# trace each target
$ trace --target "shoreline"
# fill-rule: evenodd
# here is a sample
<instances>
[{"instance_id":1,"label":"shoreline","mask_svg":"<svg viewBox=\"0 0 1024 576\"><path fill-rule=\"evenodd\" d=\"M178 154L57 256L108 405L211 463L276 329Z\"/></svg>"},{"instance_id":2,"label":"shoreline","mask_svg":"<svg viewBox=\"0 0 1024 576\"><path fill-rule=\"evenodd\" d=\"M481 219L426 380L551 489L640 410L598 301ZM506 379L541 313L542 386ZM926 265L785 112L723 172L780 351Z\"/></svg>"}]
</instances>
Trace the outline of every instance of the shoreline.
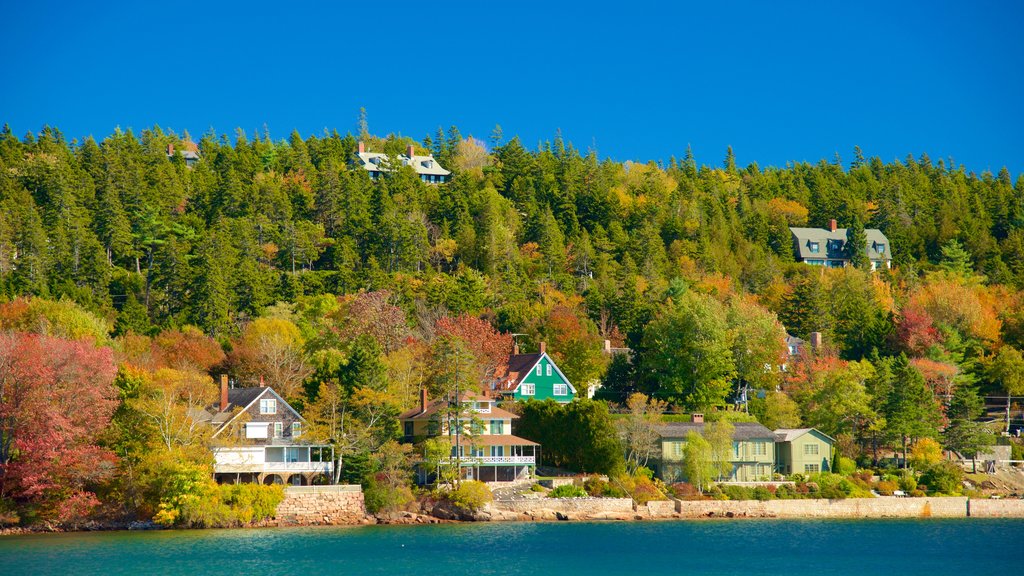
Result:
<instances>
[{"instance_id":1,"label":"shoreline","mask_svg":"<svg viewBox=\"0 0 1024 576\"><path fill-rule=\"evenodd\" d=\"M960 496L908 498L886 497L835 500L819 499L787 500L681 500L655 501L635 507L630 499L596 498L562 499L537 499L513 501L493 501L473 514L456 514L451 511L407 511L378 515L349 516L337 522L327 521L297 522L277 517L249 525L211 529L293 528L306 527L410 526L452 524L538 522L629 522L752 519L793 520L972 519L1024 519L1024 499L972 499ZM75 527L44 526L0 528L0 537L48 533L176 531L210 529L163 527L148 521L94 521Z\"/></svg>"}]
</instances>

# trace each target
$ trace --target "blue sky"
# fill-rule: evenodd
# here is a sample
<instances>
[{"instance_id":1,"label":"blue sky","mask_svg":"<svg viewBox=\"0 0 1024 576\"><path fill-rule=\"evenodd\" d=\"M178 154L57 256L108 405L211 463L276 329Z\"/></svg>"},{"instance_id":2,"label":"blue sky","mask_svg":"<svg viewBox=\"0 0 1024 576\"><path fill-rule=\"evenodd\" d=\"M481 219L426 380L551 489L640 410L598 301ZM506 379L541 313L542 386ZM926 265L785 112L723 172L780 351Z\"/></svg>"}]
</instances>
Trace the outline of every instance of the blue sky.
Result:
<instances>
[{"instance_id":1,"label":"blue sky","mask_svg":"<svg viewBox=\"0 0 1024 576\"><path fill-rule=\"evenodd\" d=\"M739 163L782 166L789 160L851 159L854 144L886 160L927 153L935 160L950 157L974 172L1007 166L1015 176L1024 170L1024 42L1020 38L1024 2L710 2L704 3L414 2L257 2L233 4L210 2L81 3L0 0L0 119L21 134L50 123L70 137L105 136L116 127L140 129L154 125L198 135L212 127L219 133L268 128L274 138L284 138L295 128L305 136L327 128L354 131L359 107L366 107L372 133L398 132L419 139L442 126L458 125L463 134L486 138L496 123L531 147L560 131L579 148L595 147L602 157L643 161L681 155L691 143L699 163L720 165L727 145L733 145Z\"/></svg>"}]
</instances>

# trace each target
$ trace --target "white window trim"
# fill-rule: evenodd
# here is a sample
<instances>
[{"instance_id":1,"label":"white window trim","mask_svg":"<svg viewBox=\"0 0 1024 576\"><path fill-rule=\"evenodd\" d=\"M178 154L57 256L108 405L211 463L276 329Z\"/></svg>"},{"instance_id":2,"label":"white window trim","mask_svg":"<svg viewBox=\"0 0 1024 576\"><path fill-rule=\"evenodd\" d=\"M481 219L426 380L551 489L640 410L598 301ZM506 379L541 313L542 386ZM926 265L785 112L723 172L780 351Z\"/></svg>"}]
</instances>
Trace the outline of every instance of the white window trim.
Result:
<instances>
[{"instance_id":1,"label":"white window trim","mask_svg":"<svg viewBox=\"0 0 1024 576\"><path fill-rule=\"evenodd\" d=\"M553 394L556 396L564 396L568 395L568 386L565 384L553 384Z\"/></svg>"},{"instance_id":2,"label":"white window trim","mask_svg":"<svg viewBox=\"0 0 1024 576\"><path fill-rule=\"evenodd\" d=\"M296 421L291 424L291 434L292 438L297 438L301 437L302 433L302 425L300 421Z\"/></svg>"},{"instance_id":3,"label":"white window trim","mask_svg":"<svg viewBox=\"0 0 1024 576\"><path fill-rule=\"evenodd\" d=\"M274 438L281 438L283 435L283 422L274 422Z\"/></svg>"},{"instance_id":4,"label":"white window trim","mask_svg":"<svg viewBox=\"0 0 1024 576\"><path fill-rule=\"evenodd\" d=\"M536 393L536 389L535 384L529 383L523 383L521 386L521 395L526 396L534 396Z\"/></svg>"},{"instance_id":5,"label":"white window trim","mask_svg":"<svg viewBox=\"0 0 1024 576\"><path fill-rule=\"evenodd\" d=\"M265 398L260 400L260 414L277 414L277 406L276 399L267 399Z\"/></svg>"},{"instance_id":6,"label":"white window trim","mask_svg":"<svg viewBox=\"0 0 1024 576\"><path fill-rule=\"evenodd\" d=\"M546 374L547 376L551 376L552 374L552 368L550 364L546 365Z\"/></svg>"},{"instance_id":7,"label":"white window trim","mask_svg":"<svg viewBox=\"0 0 1024 576\"><path fill-rule=\"evenodd\" d=\"M538 363L537 367L536 368L536 373L539 377L540 376L544 373L542 373L542 368L541 364Z\"/></svg>"}]
</instances>

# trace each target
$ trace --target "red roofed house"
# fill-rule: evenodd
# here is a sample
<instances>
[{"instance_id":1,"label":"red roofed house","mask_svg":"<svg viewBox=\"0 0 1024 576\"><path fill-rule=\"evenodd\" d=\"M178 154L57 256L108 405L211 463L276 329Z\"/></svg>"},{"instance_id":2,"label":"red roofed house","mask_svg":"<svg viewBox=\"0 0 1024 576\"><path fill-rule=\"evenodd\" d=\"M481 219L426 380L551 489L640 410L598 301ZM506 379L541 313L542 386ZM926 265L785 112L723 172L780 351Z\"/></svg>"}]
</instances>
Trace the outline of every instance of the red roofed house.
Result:
<instances>
[{"instance_id":1,"label":"red roofed house","mask_svg":"<svg viewBox=\"0 0 1024 576\"><path fill-rule=\"evenodd\" d=\"M454 399L444 398L428 402L427 390L422 390L418 406L399 415L406 442L418 442L429 437L443 437L451 444L451 458L458 460L464 477L488 482L516 480L529 477L531 467L535 466L540 447L538 443L511 435L512 420L519 417L496 406L494 398L470 392L461 394L459 401L463 409L454 409ZM431 482L431 471L420 466L417 477L422 485Z\"/></svg>"},{"instance_id":2,"label":"red roofed house","mask_svg":"<svg viewBox=\"0 0 1024 576\"><path fill-rule=\"evenodd\" d=\"M569 380L546 352L546 344L541 341L538 353L521 355L517 344L512 355L510 355L506 374L498 379L494 387L496 392L508 398L520 401L531 399L544 400L549 398L561 403L567 403L573 400L577 391Z\"/></svg>"}]
</instances>

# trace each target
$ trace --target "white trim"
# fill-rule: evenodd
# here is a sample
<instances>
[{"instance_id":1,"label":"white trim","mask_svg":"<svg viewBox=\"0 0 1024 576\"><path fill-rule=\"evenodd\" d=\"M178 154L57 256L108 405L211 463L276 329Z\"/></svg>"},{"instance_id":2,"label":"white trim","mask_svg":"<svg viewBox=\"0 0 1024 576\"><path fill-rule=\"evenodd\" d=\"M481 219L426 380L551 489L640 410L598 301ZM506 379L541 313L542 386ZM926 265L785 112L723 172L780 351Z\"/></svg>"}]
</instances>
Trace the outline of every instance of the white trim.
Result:
<instances>
[{"instance_id":1,"label":"white trim","mask_svg":"<svg viewBox=\"0 0 1024 576\"><path fill-rule=\"evenodd\" d=\"M305 423L306 419L286 402L285 400L270 387L264 387L264 392L258 395L240 411L236 412L234 416L229 420L221 425L221 426L210 438L216 437L236 419L242 414L246 412L263 397L266 392L270 392L300 420Z\"/></svg>"},{"instance_id":2,"label":"white trim","mask_svg":"<svg viewBox=\"0 0 1024 576\"><path fill-rule=\"evenodd\" d=\"M574 395L578 393L576 388L560 369L554 361L550 358L546 352L541 353L534 365L531 365L526 374L531 374L534 370L534 369L545 357L548 358L549 363L568 386ZM515 388L511 390L512 394L516 393L529 376L524 376L524 377Z\"/></svg>"}]
</instances>

